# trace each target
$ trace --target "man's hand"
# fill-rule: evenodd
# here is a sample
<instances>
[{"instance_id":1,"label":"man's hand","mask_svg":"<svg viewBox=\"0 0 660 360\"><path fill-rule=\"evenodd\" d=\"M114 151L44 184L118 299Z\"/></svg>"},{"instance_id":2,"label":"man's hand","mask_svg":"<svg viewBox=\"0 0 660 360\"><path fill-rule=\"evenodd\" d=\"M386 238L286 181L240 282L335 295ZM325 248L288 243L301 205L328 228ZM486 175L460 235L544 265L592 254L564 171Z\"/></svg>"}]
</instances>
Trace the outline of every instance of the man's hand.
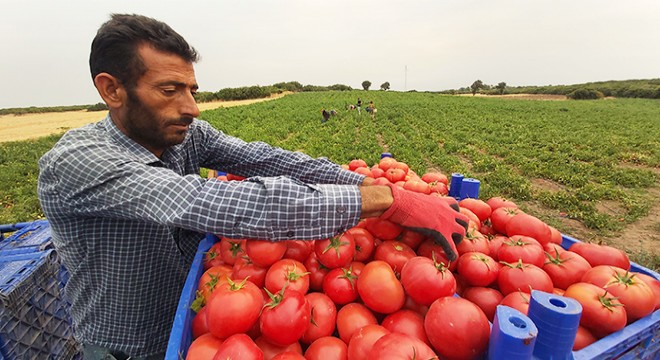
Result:
<instances>
[{"instance_id":1,"label":"man's hand","mask_svg":"<svg viewBox=\"0 0 660 360\"><path fill-rule=\"evenodd\" d=\"M395 185L389 184L394 200L391 206L379 217L411 229L431 238L442 247L450 261L454 261L457 257L456 244L460 243L465 235L469 221L467 217L459 212L458 205L450 206L448 202L437 197L420 193L405 190Z\"/></svg>"}]
</instances>

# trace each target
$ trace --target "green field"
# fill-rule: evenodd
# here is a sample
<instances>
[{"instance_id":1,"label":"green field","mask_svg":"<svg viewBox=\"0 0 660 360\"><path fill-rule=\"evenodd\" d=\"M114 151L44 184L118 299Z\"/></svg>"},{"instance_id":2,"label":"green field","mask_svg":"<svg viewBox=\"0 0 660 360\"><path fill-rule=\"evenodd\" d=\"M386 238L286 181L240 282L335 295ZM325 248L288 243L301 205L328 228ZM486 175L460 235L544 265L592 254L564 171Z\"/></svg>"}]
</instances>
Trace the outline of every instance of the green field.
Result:
<instances>
[{"instance_id":1,"label":"green field","mask_svg":"<svg viewBox=\"0 0 660 360\"><path fill-rule=\"evenodd\" d=\"M634 260L654 269L660 268L659 223L655 223L655 237L644 239L644 246L638 246L638 239L627 239L623 247L617 237L627 228L635 226L636 221L647 217L659 198L657 189L660 176L660 101L647 99L616 99L585 101L537 101L377 91L332 92L290 94L282 99L245 106L205 111L201 117L223 131L247 140L262 140L287 149L303 151L313 156L324 156L338 163L345 163L355 158L362 158L370 164L377 162L381 152L388 151L420 174L429 169L440 170L448 174L459 172L482 181L480 197L503 196L513 200L526 210L566 233L582 240L603 240L629 252ZM36 197L37 160L58 138L51 137L38 140L0 144L0 223L29 221L42 216ZM359 96L365 105L373 99L379 111L373 121L367 113L346 110L347 104L354 104ZM338 110L338 114L325 124L321 124L321 108Z\"/></svg>"}]
</instances>

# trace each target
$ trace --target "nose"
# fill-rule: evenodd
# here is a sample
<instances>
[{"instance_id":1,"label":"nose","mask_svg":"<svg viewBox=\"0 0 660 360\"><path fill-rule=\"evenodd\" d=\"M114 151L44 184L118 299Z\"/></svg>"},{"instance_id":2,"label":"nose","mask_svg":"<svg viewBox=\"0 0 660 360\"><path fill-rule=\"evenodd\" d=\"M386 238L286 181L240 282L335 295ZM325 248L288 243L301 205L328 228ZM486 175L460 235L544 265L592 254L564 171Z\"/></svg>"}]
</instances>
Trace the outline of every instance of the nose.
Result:
<instances>
[{"instance_id":1,"label":"nose","mask_svg":"<svg viewBox=\"0 0 660 360\"><path fill-rule=\"evenodd\" d=\"M187 93L182 101L181 109L182 115L186 116L190 116L196 118L200 115L200 112L195 99L192 93Z\"/></svg>"}]
</instances>

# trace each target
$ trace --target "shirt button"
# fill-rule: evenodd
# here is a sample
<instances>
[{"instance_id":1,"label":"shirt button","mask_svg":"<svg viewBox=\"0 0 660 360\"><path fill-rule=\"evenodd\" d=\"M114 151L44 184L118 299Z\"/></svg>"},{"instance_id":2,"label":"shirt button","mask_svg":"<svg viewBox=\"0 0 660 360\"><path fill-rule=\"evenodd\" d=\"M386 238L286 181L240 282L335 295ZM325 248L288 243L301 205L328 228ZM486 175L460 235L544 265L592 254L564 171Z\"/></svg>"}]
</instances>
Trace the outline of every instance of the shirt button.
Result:
<instances>
[{"instance_id":1,"label":"shirt button","mask_svg":"<svg viewBox=\"0 0 660 360\"><path fill-rule=\"evenodd\" d=\"M292 238L295 236L295 232L291 230L286 233L287 237Z\"/></svg>"},{"instance_id":2,"label":"shirt button","mask_svg":"<svg viewBox=\"0 0 660 360\"><path fill-rule=\"evenodd\" d=\"M347 209L346 208L345 206L338 206L336 210L337 210L337 213L341 214L345 213Z\"/></svg>"}]
</instances>

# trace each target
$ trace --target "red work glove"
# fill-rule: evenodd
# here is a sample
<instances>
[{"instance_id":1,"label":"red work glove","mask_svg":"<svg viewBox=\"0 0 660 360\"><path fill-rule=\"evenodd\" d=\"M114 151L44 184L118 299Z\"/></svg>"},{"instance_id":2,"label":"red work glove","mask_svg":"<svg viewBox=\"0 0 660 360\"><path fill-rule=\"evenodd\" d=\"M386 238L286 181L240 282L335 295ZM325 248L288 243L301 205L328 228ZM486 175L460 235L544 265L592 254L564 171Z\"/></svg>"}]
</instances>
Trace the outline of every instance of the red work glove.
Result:
<instances>
[{"instance_id":1,"label":"red work glove","mask_svg":"<svg viewBox=\"0 0 660 360\"><path fill-rule=\"evenodd\" d=\"M386 219L431 238L442 247L450 261L454 261L457 257L456 244L460 243L465 235L469 221L467 217L459 212L457 204L449 205L449 203L435 196L405 190L393 184L388 184L391 189L394 201L387 211L380 216L381 219Z\"/></svg>"}]
</instances>

